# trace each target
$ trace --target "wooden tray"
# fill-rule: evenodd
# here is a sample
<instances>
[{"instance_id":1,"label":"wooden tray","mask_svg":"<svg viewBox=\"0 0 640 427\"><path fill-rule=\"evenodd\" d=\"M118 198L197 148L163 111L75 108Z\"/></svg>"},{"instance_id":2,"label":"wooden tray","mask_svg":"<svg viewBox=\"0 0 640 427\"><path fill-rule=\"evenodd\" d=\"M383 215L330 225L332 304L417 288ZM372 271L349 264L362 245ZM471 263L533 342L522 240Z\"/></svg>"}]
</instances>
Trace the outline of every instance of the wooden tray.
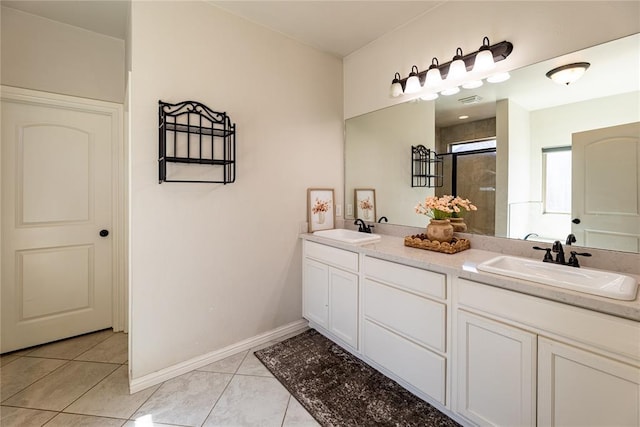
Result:
<instances>
[{"instance_id":1,"label":"wooden tray","mask_svg":"<svg viewBox=\"0 0 640 427\"><path fill-rule=\"evenodd\" d=\"M404 245L411 247L449 254L452 254L463 251L470 248L470 241L467 239L461 239L453 238L452 243L434 241L430 241L425 234L417 234L419 235L406 236L404 239Z\"/></svg>"}]
</instances>

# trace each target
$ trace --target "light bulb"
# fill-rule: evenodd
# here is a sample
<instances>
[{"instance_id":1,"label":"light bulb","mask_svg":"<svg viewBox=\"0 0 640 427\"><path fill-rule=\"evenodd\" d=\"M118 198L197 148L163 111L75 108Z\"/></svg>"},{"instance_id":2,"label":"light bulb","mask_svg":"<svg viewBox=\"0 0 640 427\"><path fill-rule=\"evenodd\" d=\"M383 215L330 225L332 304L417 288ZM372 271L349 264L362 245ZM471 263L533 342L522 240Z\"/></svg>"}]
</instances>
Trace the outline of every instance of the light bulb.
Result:
<instances>
[{"instance_id":1,"label":"light bulb","mask_svg":"<svg viewBox=\"0 0 640 427\"><path fill-rule=\"evenodd\" d=\"M442 83L442 78L437 58L434 57L430 66L427 72L425 82L425 87L431 88L435 88L439 87Z\"/></svg>"},{"instance_id":2,"label":"light bulb","mask_svg":"<svg viewBox=\"0 0 640 427\"><path fill-rule=\"evenodd\" d=\"M410 74L406 82L405 93L408 94L419 92L421 89L421 87L418 75L418 68L414 65Z\"/></svg>"},{"instance_id":3,"label":"light bulb","mask_svg":"<svg viewBox=\"0 0 640 427\"><path fill-rule=\"evenodd\" d=\"M403 94L402 85L401 87L400 79L401 77L399 73L395 73L395 75L390 88L390 96L393 97L397 97Z\"/></svg>"},{"instance_id":4,"label":"light bulb","mask_svg":"<svg viewBox=\"0 0 640 427\"><path fill-rule=\"evenodd\" d=\"M447 77L447 81L460 81L465 77L466 73L466 64L462 58L463 54L461 48L458 48L454 57L449 67L449 71Z\"/></svg>"},{"instance_id":5,"label":"light bulb","mask_svg":"<svg viewBox=\"0 0 640 427\"><path fill-rule=\"evenodd\" d=\"M484 37L483 44L480 48L478 53L476 56L473 69L474 72L483 72L491 70L495 68L495 63L492 51L491 51L488 37Z\"/></svg>"}]
</instances>

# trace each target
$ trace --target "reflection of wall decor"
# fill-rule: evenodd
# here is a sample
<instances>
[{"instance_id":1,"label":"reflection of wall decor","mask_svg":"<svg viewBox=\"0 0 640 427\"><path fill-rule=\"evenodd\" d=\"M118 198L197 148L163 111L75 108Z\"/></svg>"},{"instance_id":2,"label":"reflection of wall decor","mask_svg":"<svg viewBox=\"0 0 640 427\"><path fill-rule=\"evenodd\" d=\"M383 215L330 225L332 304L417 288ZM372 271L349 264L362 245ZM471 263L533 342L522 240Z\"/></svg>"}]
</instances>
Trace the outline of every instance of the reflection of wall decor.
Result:
<instances>
[{"instance_id":1,"label":"reflection of wall decor","mask_svg":"<svg viewBox=\"0 0 640 427\"><path fill-rule=\"evenodd\" d=\"M309 188L307 192L308 220L308 228L309 232L335 228L334 193L334 189L313 189Z\"/></svg>"},{"instance_id":2,"label":"reflection of wall decor","mask_svg":"<svg viewBox=\"0 0 640 427\"><path fill-rule=\"evenodd\" d=\"M355 200L356 212L355 219L362 219L366 221L376 221L375 191L374 189L354 189L355 196Z\"/></svg>"}]
</instances>

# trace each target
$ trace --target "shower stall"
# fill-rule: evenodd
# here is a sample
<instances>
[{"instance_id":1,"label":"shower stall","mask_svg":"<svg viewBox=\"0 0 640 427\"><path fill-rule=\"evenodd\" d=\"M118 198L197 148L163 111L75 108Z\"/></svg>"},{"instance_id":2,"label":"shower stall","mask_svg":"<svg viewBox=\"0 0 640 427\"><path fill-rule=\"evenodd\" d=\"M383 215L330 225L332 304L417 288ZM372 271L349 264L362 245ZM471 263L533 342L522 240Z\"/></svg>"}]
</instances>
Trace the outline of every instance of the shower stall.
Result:
<instances>
[{"instance_id":1,"label":"shower stall","mask_svg":"<svg viewBox=\"0 0 640 427\"><path fill-rule=\"evenodd\" d=\"M495 235L495 198L496 176L496 148L489 148L476 150L444 153L438 155L442 161L443 185L436 188L436 196L449 195L459 196L469 200L478 207L477 211L468 212L465 216L465 221L469 233L488 235Z\"/></svg>"}]
</instances>

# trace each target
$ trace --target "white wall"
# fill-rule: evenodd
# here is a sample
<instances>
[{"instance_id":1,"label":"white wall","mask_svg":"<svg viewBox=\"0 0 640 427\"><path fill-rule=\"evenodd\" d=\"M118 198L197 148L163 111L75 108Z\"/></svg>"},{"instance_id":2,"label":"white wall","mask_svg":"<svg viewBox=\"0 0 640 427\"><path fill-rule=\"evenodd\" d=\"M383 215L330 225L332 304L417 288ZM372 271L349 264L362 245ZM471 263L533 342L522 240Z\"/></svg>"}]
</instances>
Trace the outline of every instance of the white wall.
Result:
<instances>
[{"instance_id":1,"label":"white wall","mask_svg":"<svg viewBox=\"0 0 640 427\"><path fill-rule=\"evenodd\" d=\"M423 227L428 223L428 219L415 213L414 207L426 197L434 195L434 188L411 188L411 145L421 145L434 150L435 132L435 117L434 102L417 101L377 111L346 120L346 137L350 143L345 146L345 155L349 169L345 169L345 209L351 204L355 214L354 195L354 188L372 188L376 190L376 220L385 215L391 223ZM353 215L347 216L353 220Z\"/></svg>"},{"instance_id":2,"label":"white wall","mask_svg":"<svg viewBox=\"0 0 640 427\"><path fill-rule=\"evenodd\" d=\"M640 96L638 92L632 92L556 107L532 111L530 117L531 150L529 154L530 164L531 187L529 193L529 200L533 202L540 202L542 198L542 149L547 147L568 146L572 145L572 134L578 132L630 123L640 121ZM553 239L564 239L571 231L570 214L544 214L542 203L532 203L528 205L530 222L527 232L534 232L542 236ZM517 235L513 237L522 237L522 235Z\"/></svg>"},{"instance_id":3,"label":"white wall","mask_svg":"<svg viewBox=\"0 0 640 427\"><path fill-rule=\"evenodd\" d=\"M124 41L5 7L2 7L1 28L1 83L5 85L122 103L124 98L125 60Z\"/></svg>"},{"instance_id":4,"label":"white wall","mask_svg":"<svg viewBox=\"0 0 640 427\"><path fill-rule=\"evenodd\" d=\"M608 41L640 31L640 1L494 1L449 1L394 32L390 33L350 55L344 61L345 119L402 102L402 98L389 98L389 87L396 71L406 78L413 64L421 70L427 69L433 57L437 57L441 63L449 61L460 46L465 53L479 49L484 36L488 36L492 44L506 39L514 44L514 50L507 60L498 63L498 69L511 70L537 62Z\"/></svg>"},{"instance_id":5,"label":"white wall","mask_svg":"<svg viewBox=\"0 0 640 427\"><path fill-rule=\"evenodd\" d=\"M301 246L297 238L301 222L306 221L306 191L307 187L336 188L336 200L342 200L343 160L342 61L201 2L153 2L132 3L131 164L130 198L131 202L131 373L133 379L216 350L301 318ZM196 99L215 110L226 111L237 126L237 182L228 185L176 183L157 184L158 133L157 100L173 102Z\"/></svg>"}]
</instances>

